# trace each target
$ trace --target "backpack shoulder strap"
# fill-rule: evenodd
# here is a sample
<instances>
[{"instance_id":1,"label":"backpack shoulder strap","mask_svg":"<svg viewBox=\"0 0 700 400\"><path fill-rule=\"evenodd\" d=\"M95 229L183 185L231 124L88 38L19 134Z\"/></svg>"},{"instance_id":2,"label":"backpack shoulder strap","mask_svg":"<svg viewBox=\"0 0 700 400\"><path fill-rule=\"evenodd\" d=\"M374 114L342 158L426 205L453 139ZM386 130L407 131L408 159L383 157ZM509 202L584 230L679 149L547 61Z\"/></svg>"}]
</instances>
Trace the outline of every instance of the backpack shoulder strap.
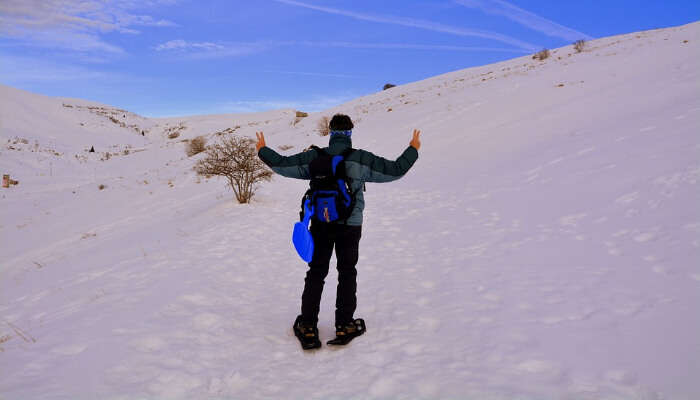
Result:
<instances>
[{"instance_id":1,"label":"backpack shoulder strap","mask_svg":"<svg viewBox=\"0 0 700 400\"><path fill-rule=\"evenodd\" d=\"M334 175L338 175L343 178L346 179L345 173L344 169L340 174L336 174L336 170L337 166L338 165L346 160L349 155L355 151L355 149L351 148L347 148L339 155L333 157L332 166L333 173Z\"/></svg>"}]
</instances>

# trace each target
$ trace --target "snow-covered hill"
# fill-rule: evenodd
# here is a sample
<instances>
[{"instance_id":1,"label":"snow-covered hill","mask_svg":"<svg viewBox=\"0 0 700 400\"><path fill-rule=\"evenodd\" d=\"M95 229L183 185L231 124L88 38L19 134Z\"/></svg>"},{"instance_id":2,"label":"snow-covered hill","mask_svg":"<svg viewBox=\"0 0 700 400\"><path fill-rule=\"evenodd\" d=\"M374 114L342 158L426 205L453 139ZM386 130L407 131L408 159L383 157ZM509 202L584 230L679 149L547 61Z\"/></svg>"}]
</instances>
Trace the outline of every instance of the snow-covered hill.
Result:
<instances>
[{"instance_id":1,"label":"snow-covered hill","mask_svg":"<svg viewBox=\"0 0 700 400\"><path fill-rule=\"evenodd\" d=\"M48 98L0 85L0 171L21 183L0 193L0 399L184 398L571 399L694 399L700 397L700 261L700 22L689 25L590 41L580 54L570 46L553 50L550 58L540 62L527 57L451 73L391 89L298 120L293 109L251 114L152 119L112 107L76 99ZM298 310L305 268L291 246L290 235L305 182L276 178L262 187L252 205L237 205L221 180L196 177L182 141L204 134L211 143L224 134L252 136L264 130L269 145L288 155L327 140L316 133L318 119L336 112L350 113L356 123L353 145L393 159L407 146L413 127L424 131L420 159L406 177L396 183L367 186L365 221L360 249L357 315L367 320L368 332L345 349L303 353L290 329ZM332 336L335 273L330 272L319 325L323 341Z\"/></svg>"}]
</instances>

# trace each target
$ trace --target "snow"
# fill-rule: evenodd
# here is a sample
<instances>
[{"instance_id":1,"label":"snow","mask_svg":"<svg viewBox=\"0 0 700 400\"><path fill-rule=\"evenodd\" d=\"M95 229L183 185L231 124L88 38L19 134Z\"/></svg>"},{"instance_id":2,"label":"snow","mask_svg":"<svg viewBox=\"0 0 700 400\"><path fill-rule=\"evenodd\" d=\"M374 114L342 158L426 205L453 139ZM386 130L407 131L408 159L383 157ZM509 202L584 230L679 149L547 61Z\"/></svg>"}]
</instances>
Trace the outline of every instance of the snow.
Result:
<instances>
[{"instance_id":1,"label":"snow","mask_svg":"<svg viewBox=\"0 0 700 400\"><path fill-rule=\"evenodd\" d=\"M505 399L695 399L700 396L700 312L700 188L700 53L700 22L689 25L590 41L582 54L564 46L542 63L527 57L451 73L374 94L295 122L294 110L154 119L83 100L48 98L0 85L0 170L21 183L0 191L0 399L372 398L421 399L450 398ZM327 141L314 131L320 116L348 112L356 123L353 145L393 159L407 146L413 127L423 130L420 158L408 175L393 184L367 184L365 222L358 266L358 316L367 320L368 332L345 348L303 353L290 329L298 310L305 269L289 239L306 182L277 178L261 187L252 205L238 205L222 180L195 176L181 140L204 134L211 143L225 128L249 137L263 129L270 147L294 146L281 152L288 155ZM318 327L323 341L333 337L334 272L329 273Z\"/></svg>"}]
</instances>

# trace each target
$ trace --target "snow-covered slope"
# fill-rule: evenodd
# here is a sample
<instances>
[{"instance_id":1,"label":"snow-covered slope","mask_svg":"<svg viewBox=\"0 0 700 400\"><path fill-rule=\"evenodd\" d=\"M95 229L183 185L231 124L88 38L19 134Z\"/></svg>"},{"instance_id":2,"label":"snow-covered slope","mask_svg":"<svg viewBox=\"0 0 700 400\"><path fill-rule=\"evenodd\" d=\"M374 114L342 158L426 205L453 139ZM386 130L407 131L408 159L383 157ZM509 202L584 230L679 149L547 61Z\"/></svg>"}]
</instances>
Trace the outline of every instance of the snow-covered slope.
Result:
<instances>
[{"instance_id":1,"label":"snow-covered slope","mask_svg":"<svg viewBox=\"0 0 700 400\"><path fill-rule=\"evenodd\" d=\"M696 399L700 394L700 312L700 138L700 23L685 26L590 41L580 55L569 46L555 50L545 62L524 58L455 72L381 92L299 120L292 109L254 114L152 119L82 100L46 98L0 85L0 170L21 183L0 191L0 399L149 398L243 398ZM365 221L360 249L357 316L367 320L368 332L345 349L303 353L289 329L298 311L305 268L289 242L305 182L277 178L262 187L252 205L236 205L221 180L199 178L190 170L197 157L185 157L183 140L200 135L216 141L220 133L250 136L262 129L269 145L288 155L327 140L315 133L318 119L342 111L355 119L354 145L393 159L408 143L413 127L424 130L420 159L406 177L396 183L367 186ZM323 340L332 336L335 273L329 274L319 325Z\"/></svg>"}]
</instances>

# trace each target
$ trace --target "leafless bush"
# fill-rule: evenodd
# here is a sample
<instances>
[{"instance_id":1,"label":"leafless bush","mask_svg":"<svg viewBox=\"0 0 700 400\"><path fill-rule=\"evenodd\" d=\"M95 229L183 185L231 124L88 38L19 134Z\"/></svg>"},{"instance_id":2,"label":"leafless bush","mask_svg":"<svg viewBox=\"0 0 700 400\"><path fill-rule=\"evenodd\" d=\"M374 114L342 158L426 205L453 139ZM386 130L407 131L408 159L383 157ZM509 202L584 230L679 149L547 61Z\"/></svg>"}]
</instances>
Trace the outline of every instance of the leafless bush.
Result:
<instances>
[{"instance_id":1,"label":"leafless bush","mask_svg":"<svg viewBox=\"0 0 700 400\"><path fill-rule=\"evenodd\" d=\"M577 40L577 41L573 43L574 51L575 49L576 53L580 53L583 51L586 42L583 40Z\"/></svg>"},{"instance_id":2,"label":"leafless bush","mask_svg":"<svg viewBox=\"0 0 700 400\"><path fill-rule=\"evenodd\" d=\"M297 111L295 113L295 118L292 123L292 126L295 126L305 118L308 117L308 113L307 112Z\"/></svg>"},{"instance_id":3,"label":"leafless bush","mask_svg":"<svg viewBox=\"0 0 700 400\"><path fill-rule=\"evenodd\" d=\"M225 136L221 143L208 146L206 152L206 156L197 162L195 169L198 174L206 176L221 176L226 178L239 203L249 203L254 194L259 182L270 180L273 174L258 157L255 148L255 141L249 138L234 136Z\"/></svg>"},{"instance_id":4,"label":"leafless bush","mask_svg":"<svg viewBox=\"0 0 700 400\"><path fill-rule=\"evenodd\" d=\"M535 54L532 58L537 60L542 61L550 57L550 52L549 50L545 48Z\"/></svg>"},{"instance_id":5,"label":"leafless bush","mask_svg":"<svg viewBox=\"0 0 700 400\"><path fill-rule=\"evenodd\" d=\"M102 184L101 183L98 187L99 190L104 190L106 187L106 185Z\"/></svg>"},{"instance_id":6,"label":"leafless bush","mask_svg":"<svg viewBox=\"0 0 700 400\"><path fill-rule=\"evenodd\" d=\"M330 132L329 124L330 122L330 118L326 116L322 116L317 123L317 128L321 136L328 136Z\"/></svg>"},{"instance_id":7,"label":"leafless bush","mask_svg":"<svg viewBox=\"0 0 700 400\"><path fill-rule=\"evenodd\" d=\"M215 135L220 136L222 136L228 134L232 134L237 130L241 128L241 126L239 125L235 125L237 126L227 128L221 131L215 132Z\"/></svg>"},{"instance_id":8,"label":"leafless bush","mask_svg":"<svg viewBox=\"0 0 700 400\"><path fill-rule=\"evenodd\" d=\"M165 135L170 139L174 139L178 137L179 137L181 132L186 129L186 126L184 122L181 122L177 125L171 126L167 126L164 131Z\"/></svg>"},{"instance_id":9,"label":"leafless bush","mask_svg":"<svg viewBox=\"0 0 700 400\"><path fill-rule=\"evenodd\" d=\"M291 145L282 145L278 146L279 149L283 151L285 151L293 148L295 146Z\"/></svg>"},{"instance_id":10,"label":"leafless bush","mask_svg":"<svg viewBox=\"0 0 700 400\"><path fill-rule=\"evenodd\" d=\"M197 136L186 144L186 153L188 157L190 157L200 153L206 150L206 138L202 136Z\"/></svg>"}]
</instances>

